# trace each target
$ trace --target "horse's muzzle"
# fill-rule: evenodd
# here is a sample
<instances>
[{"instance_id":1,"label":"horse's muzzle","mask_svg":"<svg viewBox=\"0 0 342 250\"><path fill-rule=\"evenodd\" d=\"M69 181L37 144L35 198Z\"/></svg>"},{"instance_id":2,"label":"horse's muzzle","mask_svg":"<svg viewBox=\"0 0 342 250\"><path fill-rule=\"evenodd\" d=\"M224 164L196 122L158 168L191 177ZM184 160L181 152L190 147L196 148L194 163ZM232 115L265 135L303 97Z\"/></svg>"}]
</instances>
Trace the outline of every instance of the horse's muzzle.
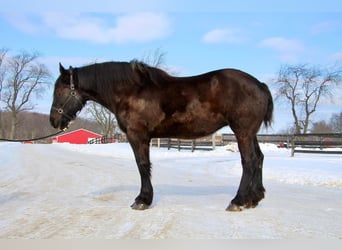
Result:
<instances>
[{"instance_id":1,"label":"horse's muzzle","mask_svg":"<svg viewBox=\"0 0 342 250\"><path fill-rule=\"evenodd\" d=\"M69 124L69 120L67 119L63 116L57 113L58 114L51 114L50 117L50 122L51 126L57 129L63 130L63 129L67 128Z\"/></svg>"}]
</instances>

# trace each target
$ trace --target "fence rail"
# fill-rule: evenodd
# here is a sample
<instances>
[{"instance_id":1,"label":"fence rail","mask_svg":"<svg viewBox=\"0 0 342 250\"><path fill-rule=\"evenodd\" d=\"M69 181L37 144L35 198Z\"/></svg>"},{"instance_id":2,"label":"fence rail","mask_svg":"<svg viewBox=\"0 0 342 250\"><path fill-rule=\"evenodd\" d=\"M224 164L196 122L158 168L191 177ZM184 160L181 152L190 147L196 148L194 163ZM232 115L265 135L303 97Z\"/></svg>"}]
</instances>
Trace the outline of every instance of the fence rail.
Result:
<instances>
[{"instance_id":1,"label":"fence rail","mask_svg":"<svg viewBox=\"0 0 342 250\"><path fill-rule=\"evenodd\" d=\"M95 138L88 141L88 144L102 144L113 143L118 142L118 138L116 137L112 137L100 136L102 137Z\"/></svg>"},{"instance_id":2,"label":"fence rail","mask_svg":"<svg viewBox=\"0 0 342 250\"><path fill-rule=\"evenodd\" d=\"M152 139L150 145L151 147L155 146L159 148L161 147L165 147L169 149L174 148L178 149L179 151L182 150L191 150L192 152L196 150L214 150L216 146L217 145L221 145L221 140L217 140L212 136L208 137L205 137L191 140L187 139L166 138L162 138Z\"/></svg>"},{"instance_id":3,"label":"fence rail","mask_svg":"<svg viewBox=\"0 0 342 250\"><path fill-rule=\"evenodd\" d=\"M257 135L258 141L261 143L271 143L275 144L279 147L291 148L291 154L293 157L295 153L313 153L336 154L342 154L342 150L337 150L338 148L342 148L342 133L330 133L328 134L295 134L291 135L281 134L261 134ZM152 139L150 145L152 147L162 147L170 149L175 148L179 150L189 150L193 151L198 150L213 150L217 146L223 146L232 142L236 142L236 138L234 134L215 134L213 135L192 140L169 138L164 138ZM101 137L89 141L90 144L108 143L117 142L127 142L126 137L122 135L117 135L113 138Z\"/></svg>"},{"instance_id":4,"label":"fence rail","mask_svg":"<svg viewBox=\"0 0 342 250\"><path fill-rule=\"evenodd\" d=\"M331 150L333 149L342 148L342 133L330 133L328 134L296 134L292 135L282 134L261 134L257 135L258 141L261 143L271 143L275 144L279 147L291 148L292 157L296 153L311 153L334 154L342 154L342 150ZM211 150L215 148L215 146L223 146L232 142L236 142L236 138L234 134L217 134L214 136L210 136L201 138L194 140L189 140L169 138L153 139L151 142L151 146L171 148L175 148L179 150Z\"/></svg>"},{"instance_id":5,"label":"fence rail","mask_svg":"<svg viewBox=\"0 0 342 250\"><path fill-rule=\"evenodd\" d=\"M294 156L295 153L309 153L318 154L316 153L325 154L342 154L342 150L333 150L338 148L342 148L342 133L336 133L334 134L296 134L292 136L291 141L291 156Z\"/></svg>"}]
</instances>

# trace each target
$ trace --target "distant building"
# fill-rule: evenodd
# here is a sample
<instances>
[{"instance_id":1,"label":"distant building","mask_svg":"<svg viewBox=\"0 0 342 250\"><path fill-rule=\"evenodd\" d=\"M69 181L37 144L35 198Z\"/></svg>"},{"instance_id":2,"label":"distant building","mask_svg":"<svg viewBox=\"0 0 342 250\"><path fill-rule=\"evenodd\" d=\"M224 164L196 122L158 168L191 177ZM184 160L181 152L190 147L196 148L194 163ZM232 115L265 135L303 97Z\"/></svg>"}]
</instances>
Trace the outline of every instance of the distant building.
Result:
<instances>
[{"instance_id":1,"label":"distant building","mask_svg":"<svg viewBox=\"0 0 342 250\"><path fill-rule=\"evenodd\" d=\"M80 129L73 131L60 135L56 136L52 138L52 143L61 143L80 144L88 144L88 141L93 139L96 138L102 137L102 135L95 133L85 129Z\"/></svg>"}]
</instances>

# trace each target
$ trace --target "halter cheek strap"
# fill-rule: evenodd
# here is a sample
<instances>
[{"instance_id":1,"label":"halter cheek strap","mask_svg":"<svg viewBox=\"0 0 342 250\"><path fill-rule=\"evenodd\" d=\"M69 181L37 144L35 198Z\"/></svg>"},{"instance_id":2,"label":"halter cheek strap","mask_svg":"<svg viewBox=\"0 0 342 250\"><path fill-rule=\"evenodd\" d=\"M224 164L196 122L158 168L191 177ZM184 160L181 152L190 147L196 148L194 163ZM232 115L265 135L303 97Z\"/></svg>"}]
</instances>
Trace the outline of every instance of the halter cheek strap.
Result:
<instances>
[{"instance_id":1,"label":"halter cheek strap","mask_svg":"<svg viewBox=\"0 0 342 250\"><path fill-rule=\"evenodd\" d=\"M75 86L73 78L73 70L72 66L69 67L70 79L70 88L72 91L75 90Z\"/></svg>"}]
</instances>

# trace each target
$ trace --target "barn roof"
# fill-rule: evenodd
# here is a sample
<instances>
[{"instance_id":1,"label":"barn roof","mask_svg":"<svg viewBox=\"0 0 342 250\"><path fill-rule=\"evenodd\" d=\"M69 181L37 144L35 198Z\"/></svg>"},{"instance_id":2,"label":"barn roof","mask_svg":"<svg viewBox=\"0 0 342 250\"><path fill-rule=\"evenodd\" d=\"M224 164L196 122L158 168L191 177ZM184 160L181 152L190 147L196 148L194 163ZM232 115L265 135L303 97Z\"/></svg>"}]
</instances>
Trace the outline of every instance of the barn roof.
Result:
<instances>
[{"instance_id":1,"label":"barn roof","mask_svg":"<svg viewBox=\"0 0 342 250\"><path fill-rule=\"evenodd\" d=\"M64 133L60 135L54 136L56 137L54 138L63 136L68 135L74 133L76 133L80 131L84 131L95 135L102 136L102 135L95 132L93 132L89 130L82 128L75 130L65 133Z\"/></svg>"}]
</instances>

